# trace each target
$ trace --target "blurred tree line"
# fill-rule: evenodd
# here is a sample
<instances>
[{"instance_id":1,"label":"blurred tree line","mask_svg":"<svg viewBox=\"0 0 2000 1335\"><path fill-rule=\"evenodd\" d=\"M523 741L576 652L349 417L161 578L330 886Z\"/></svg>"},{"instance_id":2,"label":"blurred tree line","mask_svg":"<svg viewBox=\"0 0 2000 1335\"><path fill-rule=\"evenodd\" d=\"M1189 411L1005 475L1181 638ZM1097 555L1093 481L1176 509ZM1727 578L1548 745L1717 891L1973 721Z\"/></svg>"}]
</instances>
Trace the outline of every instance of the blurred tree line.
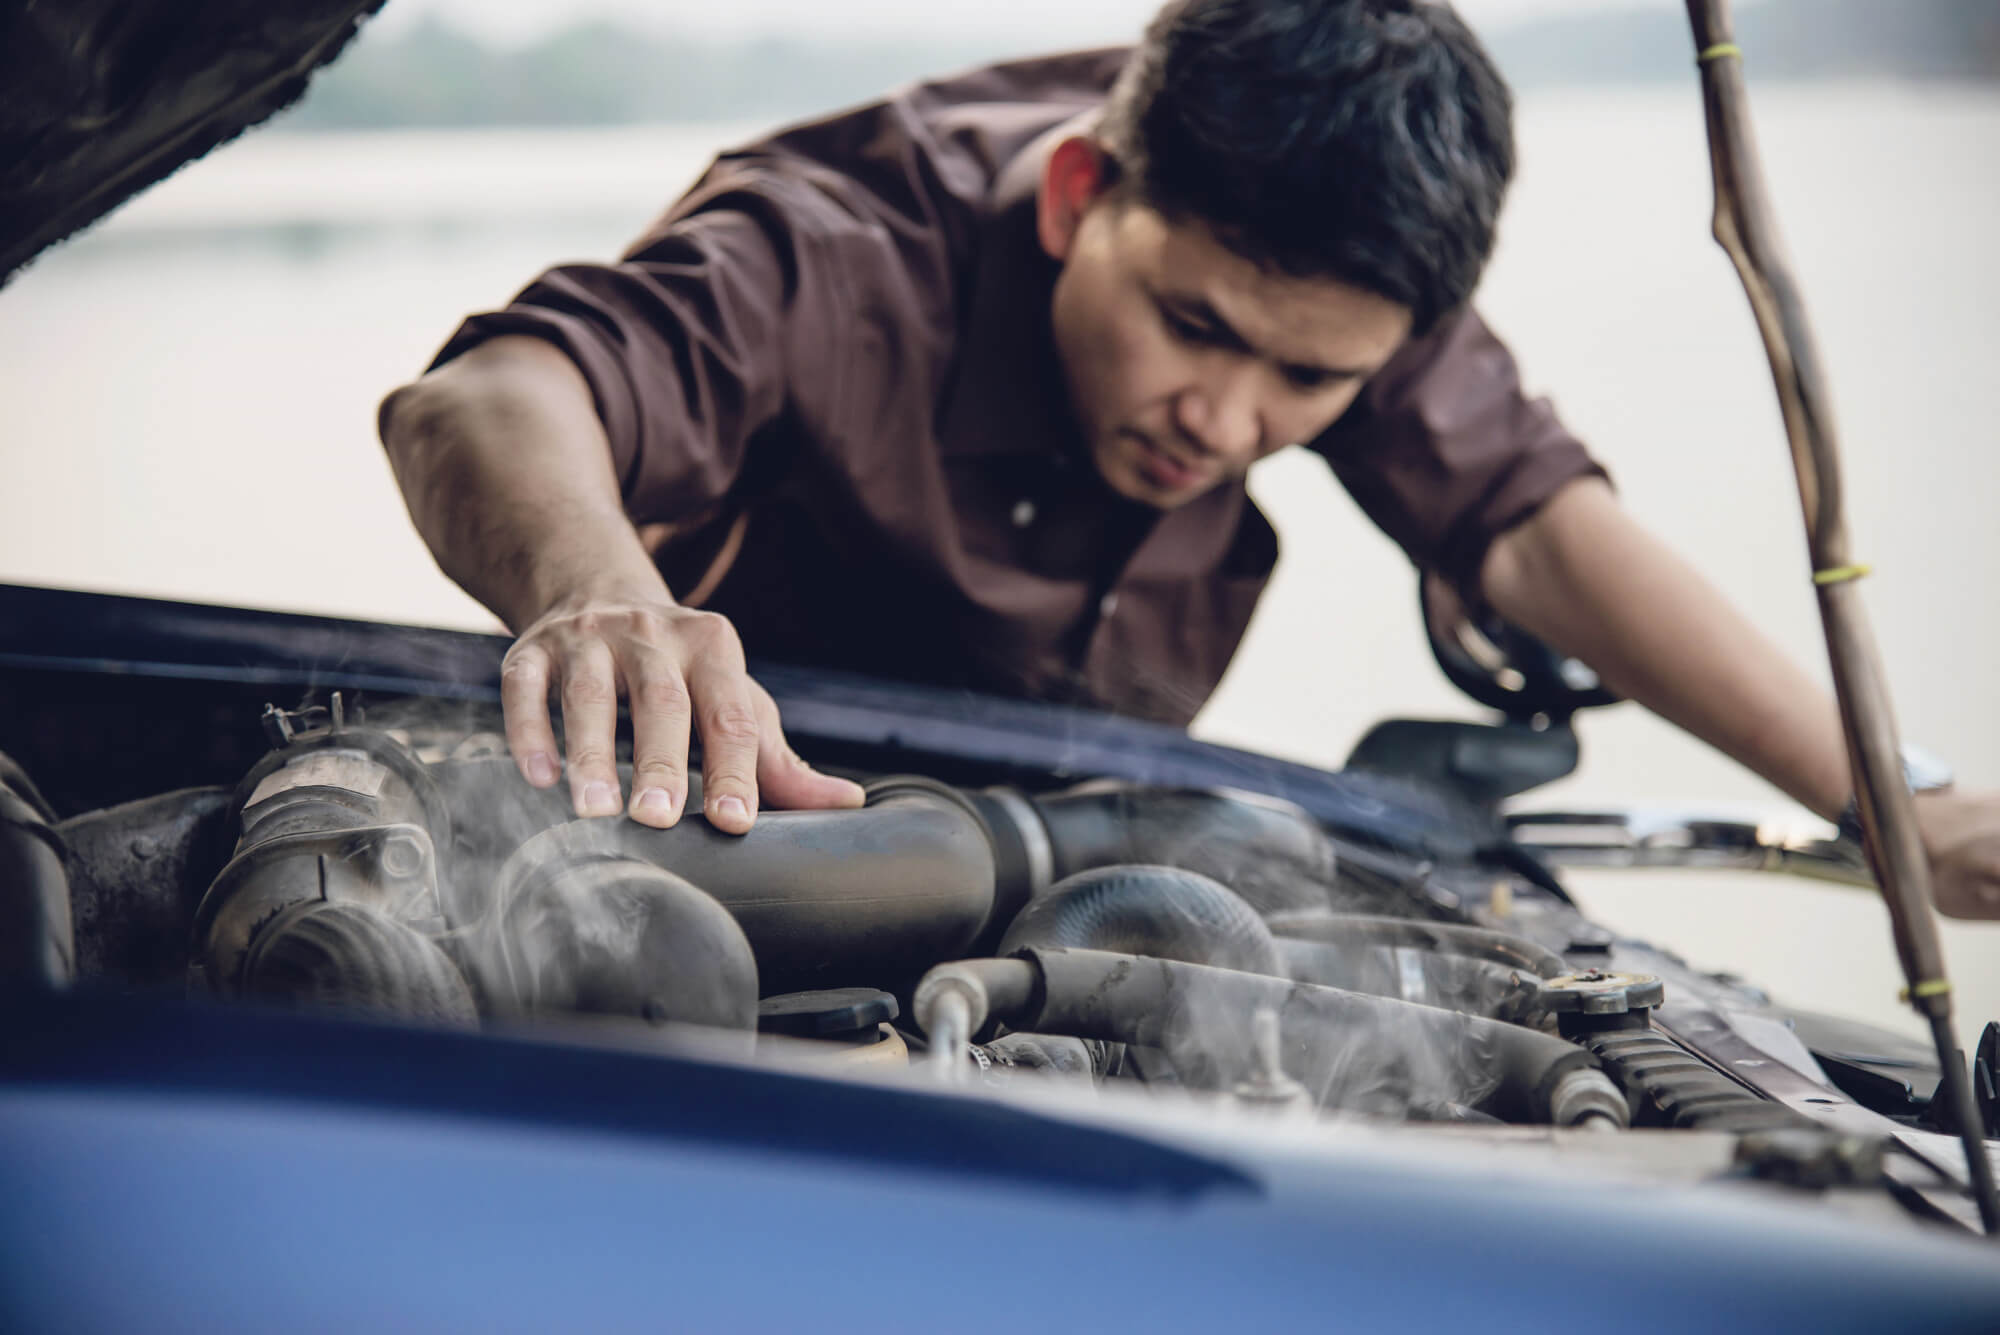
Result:
<instances>
[{"instance_id":1,"label":"blurred tree line","mask_svg":"<svg viewBox=\"0 0 2000 1335\"><path fill-rule=\"evenodd\" d=\"M347 55L317 78L305 100L278 123L297 129L597 124L778 118L815 113L872 97L898 83L1020 52L995 52L988 41L808 41L778 36L735 42L653 35L606 24L581 25L522 48L493 47L434 21L392 35L366 32ZM1755 79L1870 77L1967 81L2000 79L2000 0L1769 0L1740 9L1737 25ZM1693 78L1687 24L1675 10L1572 15L1535 21L1488 34L1495 56L1517 87L1650 83Z\"/></svg>"},{"instance_id":2,"label":"blurred tree line","mask_svg":"<svg viewBox=\"0 0 2000 1335\"><path fill-rule=\"evenodd\" d=\"M519 49L490 46L448 26L429 20L394 36L378 37L366 30L348 53L316 78L305 98L276 124L297 128L383 128L395 126L574 125L755 119L817 112L873 97L903 81L988 60L986 45L914 41L829 44L773 36L743 43L652 35L609 24L580 25Z\"/></svg>"}]
</instances>

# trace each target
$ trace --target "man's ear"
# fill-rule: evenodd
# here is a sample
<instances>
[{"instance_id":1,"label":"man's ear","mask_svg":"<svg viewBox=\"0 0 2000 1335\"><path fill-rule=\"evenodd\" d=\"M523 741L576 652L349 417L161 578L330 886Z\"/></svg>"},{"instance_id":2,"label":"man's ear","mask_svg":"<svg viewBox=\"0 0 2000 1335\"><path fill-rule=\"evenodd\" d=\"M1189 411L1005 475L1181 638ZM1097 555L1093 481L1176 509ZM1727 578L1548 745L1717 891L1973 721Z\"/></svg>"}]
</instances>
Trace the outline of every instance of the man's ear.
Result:
<instances>
[{"instance_id":1,"label":"man's ear","mask_svg":"<svg viewBox=\"0 0 2000 1335\"><path fill-rule=\"evenodd\" d=\"M1038 237L1043 248L1054 260L1066 261L1085 215L1113 184L1116 167L1102 148L1084 135L1066 137L1053 148L1044 167L1037 203Z\"/></svg>"}]
</instances>

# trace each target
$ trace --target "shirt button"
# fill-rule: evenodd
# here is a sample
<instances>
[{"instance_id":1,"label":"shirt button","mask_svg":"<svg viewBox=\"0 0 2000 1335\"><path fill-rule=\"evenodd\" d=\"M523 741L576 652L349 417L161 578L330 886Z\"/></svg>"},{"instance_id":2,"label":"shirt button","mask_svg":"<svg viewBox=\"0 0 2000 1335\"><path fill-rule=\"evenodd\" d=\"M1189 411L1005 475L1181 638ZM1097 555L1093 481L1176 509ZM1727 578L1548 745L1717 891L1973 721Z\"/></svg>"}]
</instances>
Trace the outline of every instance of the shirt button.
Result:
<instances>
[{"instance_id":1,"label":"shirt button","mask_svg":"<svg viewBox=\"0 0 2000 1335\"><path fill-rule=\"evenodd\" d=\"M1102 618L1110 618L1115 612L1120 598L1116 592L1111 592L1103 595L1099 605L1100 614Z\"/></svg>"},{"instance_id":2,"label":"shirt button","mask_svg":"<svg viewBox=\"0 0 2000 1335\"><path fill-rule=\"evenodd\" d=\"M1014 505L1011 512L1011 521L1016 528L1026 528L1034 522L1036 515L1036 508L1032 500L1023 498Z\"/></svg>"}]
</instances>

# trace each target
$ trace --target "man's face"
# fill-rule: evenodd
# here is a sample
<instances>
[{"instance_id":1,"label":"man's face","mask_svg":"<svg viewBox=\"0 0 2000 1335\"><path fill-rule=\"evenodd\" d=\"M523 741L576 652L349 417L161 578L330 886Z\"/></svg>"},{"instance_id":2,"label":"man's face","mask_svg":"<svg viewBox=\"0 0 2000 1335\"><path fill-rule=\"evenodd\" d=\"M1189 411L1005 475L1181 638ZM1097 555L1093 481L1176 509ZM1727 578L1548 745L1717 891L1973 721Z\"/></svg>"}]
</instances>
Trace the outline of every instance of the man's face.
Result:
<instances>
[{"instance_id":1,"label":"man's face","mask_svg":"<svg viewBox=\"0 0 2000 1335\"><path fill-rule=\"evenodd\" d=\"M1053 301L1053 330L1075 413L1100 474L1121 495L1165 510L1187 503L1289 443L1311 440L1335 420L1410 332L1410 312L1402 305L1332 280L1296 278L1268 271L1230 251L1200 222L1175 222L1121 192L1096 191L1066 220L1043 211L1043 244L1063 262ZM1059 147L1045 190L1063 190L1061 155L1076 144Z\"/></svg>"}]
</instances>

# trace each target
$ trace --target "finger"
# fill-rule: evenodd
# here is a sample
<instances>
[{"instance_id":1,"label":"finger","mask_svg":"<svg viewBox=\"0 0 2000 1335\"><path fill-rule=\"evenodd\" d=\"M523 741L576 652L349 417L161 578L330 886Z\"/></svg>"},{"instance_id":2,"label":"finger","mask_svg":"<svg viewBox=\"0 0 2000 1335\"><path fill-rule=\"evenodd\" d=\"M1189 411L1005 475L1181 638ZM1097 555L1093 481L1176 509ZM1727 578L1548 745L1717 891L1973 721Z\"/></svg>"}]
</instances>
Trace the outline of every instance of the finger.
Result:
<instances>
[{"instance_id":1,"label":"finger","mask_svg":"<svg viewBox=\"0 0 2000 1335\"><path fill-rule=\"evenodd\" d=\"M759 719L758 784L763 800L771 807L799 810L853 808L862 806L866 798L861 786L850 781L819 773L796 754L785 737L777 705L766 690L753 684Z\"/></svg>"},{"instance_id":2,"label":"finger","mask_svg":"<svg viewBox=\"0 0 2000 1335\"><path fill-rule=\"evenodd\" d=\"M711 824L727 833L742 834L751 828L758 806L757 771L759 728L751 680L741 667L709 659L701 661L689 675L688 684L703 748L704 810Z\"/></svg>"},{"instance_id":3,"label":"finger","mask_svg":"<svg viewBox=\"0 0 2000 1335\"><path fill-rule=\"evenodd\" d=\"M628 656L626 674L634 735L634 768L630 813L639 822L664 829L675 824L683 813L687 794L687 762L692 713L688 690L674 662L666 655L654 649Z\"/></svg>"},{"instance_id":4,"label":"finger","mask_svg":"<svg viewBox=\"0 0 2000 1335\"><path fill-rule=\"evenodd\" d=\"M578 817L613 817L622 811L615 759L617 688L611 651L603 642L592 640L576 647L563 659L561 691L571 796Z\"/></svg>"},{"instance_id":5,"label":"finger","mask_svg":"<svg viewBox=\"0 0 2000 1335\"><path fill-rule=\"evenodd\" d=\"M510 751L525 778L538 789L552 786L559 776L556 745L549 714L549 658L539 646L517 644L508 654L502 668L501 687L505 731Z\"/></svg>"}]
</instances>

